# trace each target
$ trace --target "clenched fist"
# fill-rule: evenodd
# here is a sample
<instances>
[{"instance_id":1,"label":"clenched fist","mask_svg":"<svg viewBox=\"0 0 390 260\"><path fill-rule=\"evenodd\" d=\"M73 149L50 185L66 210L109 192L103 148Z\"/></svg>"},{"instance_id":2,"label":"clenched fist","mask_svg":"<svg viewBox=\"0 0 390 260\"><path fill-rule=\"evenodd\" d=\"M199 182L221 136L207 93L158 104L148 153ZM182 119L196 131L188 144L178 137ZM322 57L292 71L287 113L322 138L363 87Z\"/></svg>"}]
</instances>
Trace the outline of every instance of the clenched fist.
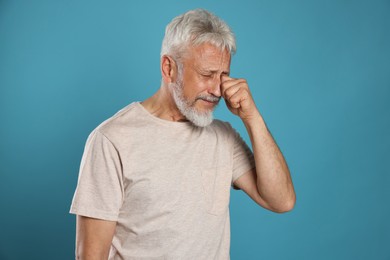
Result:
<instances>
[{"instance_id":1,"label":"clenched fist","mask_svg":"<svg viewBox=\"0 0 390 260\"><path fill-rule=\"evenodd\" d=\"M240 117L244 122L249 121L260 115L257 109L249 89L249 87L245 79L240 79L230 78L229 76L223 75L222 77L221 92L222 96L225 100L227 106L232 113Z\"/></svg>"}]
</instances>

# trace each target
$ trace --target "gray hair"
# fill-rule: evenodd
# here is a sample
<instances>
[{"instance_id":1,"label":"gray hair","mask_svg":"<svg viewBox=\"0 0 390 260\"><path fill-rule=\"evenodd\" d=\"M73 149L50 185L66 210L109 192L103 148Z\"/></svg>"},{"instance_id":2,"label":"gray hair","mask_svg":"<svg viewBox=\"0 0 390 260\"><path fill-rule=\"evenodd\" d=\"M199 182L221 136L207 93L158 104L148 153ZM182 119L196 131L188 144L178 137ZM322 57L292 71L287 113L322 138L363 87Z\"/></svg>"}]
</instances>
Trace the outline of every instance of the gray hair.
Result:
<instances>
[{"instance_id":1,"label":"gray hair","mask_svg":"<svg viewBox=\"0 0 390 260\"><path fill-rule=\"evenodd\" d=\"M162 43L161 56L166 55L172 56L175 60L180 61L186 50L189 46L196 46L205 43L210 43L221 49L222 51L227 48L230 54L234 54L236 51L236 44L234 34L226 23L213 14L203 9L198 9L194 10L191 10L181 15L176 17L167 25L164 38Z\"/></svg>"}]
</instances>

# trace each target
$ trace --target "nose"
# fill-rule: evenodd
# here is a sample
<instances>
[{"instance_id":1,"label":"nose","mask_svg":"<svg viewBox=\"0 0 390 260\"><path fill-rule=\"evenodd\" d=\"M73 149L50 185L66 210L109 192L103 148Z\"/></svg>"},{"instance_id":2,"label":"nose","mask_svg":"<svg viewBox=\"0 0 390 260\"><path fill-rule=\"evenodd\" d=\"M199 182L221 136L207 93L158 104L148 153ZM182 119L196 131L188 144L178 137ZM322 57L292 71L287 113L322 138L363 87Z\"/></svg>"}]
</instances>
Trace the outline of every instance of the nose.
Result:
<instances>
[{"instance_id":1,"label":"nose","mask_svg":"<svg viewBox=\"0 0 390 260\"><path fill-rule=\"evenodd\" d=\"M212 85L209 90L209 93L217 97L220 97L221 95L221 75L220 77L216 77L217 79L213 81Z\"/></svg>"}]
</instances>

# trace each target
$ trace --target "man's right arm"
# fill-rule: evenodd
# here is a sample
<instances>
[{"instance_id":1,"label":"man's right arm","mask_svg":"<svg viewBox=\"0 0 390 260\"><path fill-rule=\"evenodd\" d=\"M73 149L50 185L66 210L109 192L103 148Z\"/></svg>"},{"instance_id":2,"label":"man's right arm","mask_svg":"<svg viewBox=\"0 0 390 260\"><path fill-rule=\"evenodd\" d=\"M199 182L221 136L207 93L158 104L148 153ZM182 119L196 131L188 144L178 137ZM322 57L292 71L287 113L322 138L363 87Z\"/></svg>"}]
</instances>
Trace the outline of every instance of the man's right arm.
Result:
<instances>
[{"instance_id":1,"label":"man's right arm","mask_svg":"<svg viewBox=\"0 0 390 260\"><path fill-rule=\"evenodd\" d=\"M76 222L76 259L85 260L97 260L108 259L109 252L116 226L116 222L98 219L91 218L78 215Z\"/></svg>"}]
</instances>

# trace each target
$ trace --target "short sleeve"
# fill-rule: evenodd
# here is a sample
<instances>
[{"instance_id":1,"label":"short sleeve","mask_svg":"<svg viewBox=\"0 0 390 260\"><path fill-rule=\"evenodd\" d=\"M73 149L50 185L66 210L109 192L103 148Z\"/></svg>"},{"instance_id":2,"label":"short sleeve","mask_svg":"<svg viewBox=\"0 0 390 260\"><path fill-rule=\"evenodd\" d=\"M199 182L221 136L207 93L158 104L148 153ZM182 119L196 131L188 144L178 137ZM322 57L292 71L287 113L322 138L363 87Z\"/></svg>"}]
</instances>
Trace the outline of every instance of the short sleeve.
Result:
<instances>
[{"instance_id":1,"label":"short sleeve","mask_svg":"<svg viewBox=\"0 0 390 260\"><path fill-rule=\"evenodd\" d=\"M234 141L233 154L233 171L231 185L233 189L239 190L239 188L234 185L233 182L237 180L240 176L252 169L255 168L255 163L253 153L237 131L232 128Z\"/></svg>"},{"instance_id":2,"label":"short sleeve","mask_svg":"<svg viewBox=\"0 0 390 260\"><path fill-rule=\"evenodd\" d=\"M117 221L123 198L123 190L122 169L120 157L113 144L98 130L94 130L88 137L81 162L77 186L71 206L70 213L84 216L113 221Z\"/></svg>"}]
</instances>

